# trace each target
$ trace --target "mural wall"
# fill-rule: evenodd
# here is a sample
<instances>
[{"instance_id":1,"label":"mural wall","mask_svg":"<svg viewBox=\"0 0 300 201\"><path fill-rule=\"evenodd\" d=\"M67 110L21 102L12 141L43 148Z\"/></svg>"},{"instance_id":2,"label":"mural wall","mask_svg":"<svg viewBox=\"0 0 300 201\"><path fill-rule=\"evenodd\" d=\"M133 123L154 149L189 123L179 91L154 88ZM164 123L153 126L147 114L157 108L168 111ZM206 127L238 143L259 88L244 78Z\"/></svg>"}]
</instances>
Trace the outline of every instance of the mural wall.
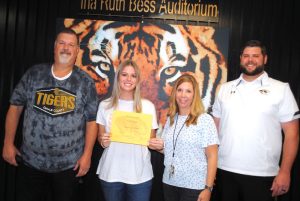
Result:
<instances>
[{"instance_id":1,"label":"mural wall","mask_svg":"<svg viewBox=\"0 0 300 201\"><path fill-rule=\"evenodd\" d=\"M198 81L202 99L208 112L211 108L217 88L222 83L226 81L227 73L226 58L228 46L228 34L223 30L218 30L210 26L200 26L182 25L162 24L135 22L128 22L93 20L62 19L58 21L58 27L62 29L62 26L71 28L79 34L81 42L80 51L76 63L79 67L86 71L95 81L97 92L101 100L109 97L112 87L115 70L122 61L129 58L136 61L142 72L142 96L150 100L155 104L158 114L160 125L164 125L168 106L168 98L175 80L182 74L192 74Z\"/></svg>"}]
</instances>

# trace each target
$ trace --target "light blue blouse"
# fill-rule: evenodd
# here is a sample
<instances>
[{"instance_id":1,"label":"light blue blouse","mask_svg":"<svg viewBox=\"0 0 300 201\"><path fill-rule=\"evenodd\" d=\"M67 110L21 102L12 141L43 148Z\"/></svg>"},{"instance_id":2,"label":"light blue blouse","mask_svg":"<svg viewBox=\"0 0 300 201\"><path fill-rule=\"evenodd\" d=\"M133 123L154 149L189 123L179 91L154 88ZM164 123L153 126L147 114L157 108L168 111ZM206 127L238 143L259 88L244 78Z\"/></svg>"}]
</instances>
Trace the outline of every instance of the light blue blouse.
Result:
<instances>
[{"instance_id":1,"label":"light blue blouse","mask_svg":"<svg viewBox=\"0 0 300 201\"><path fill-rule=\"evenodd\" d=\"M210 145L219 144L217 132L214 122L211 116L205 113L199 116L197 120L197 125L192 124L188 127L184 125L187 116L178 115L176 130L174 132L176 121L176 115L174 125L170 126L170 119L168 118L163 131L162 136L165 143L164 154L165 155L164 162L165 168L163 176L163 183L179 187L202 190L206 184L207 166L207 161L204 149ZM170 178L170 166L174 165L174 173ZM172 157L173 153L174 143L175 143L174 157ZM177 141L175 144L176 138L177 136Z\"/></svg>"}]
</instances>

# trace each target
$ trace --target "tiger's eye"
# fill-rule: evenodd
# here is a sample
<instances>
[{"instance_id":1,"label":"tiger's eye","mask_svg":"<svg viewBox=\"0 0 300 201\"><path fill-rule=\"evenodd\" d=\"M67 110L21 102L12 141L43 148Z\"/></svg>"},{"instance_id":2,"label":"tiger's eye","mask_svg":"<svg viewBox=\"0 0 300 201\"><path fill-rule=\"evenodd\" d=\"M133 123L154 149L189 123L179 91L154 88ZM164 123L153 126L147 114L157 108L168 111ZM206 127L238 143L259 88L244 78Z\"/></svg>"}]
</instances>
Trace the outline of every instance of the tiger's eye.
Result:
<instances>
[{"instance_id":1,"label":"tiger's eye","mask_svg":"<svg viewBox=\"0 0 300 201\"><path fill-rule=\"evenodd\" d=\"M175 73L176 72L176 68L174 67L170 67L169 69L168 67L165 71L166 76L167 75L171 75Z\"/></svg>"},{"instance_id":2,"label":"tiger's eye","mask_svg":"<svg viewBox=\"0 0 300 201\"><path fill-rule=\"evenodd\" d=\"M105 71L109 71L110 69L110 65L106 63L101 63L100 66L101 69Z\"/></svg>"}]
</instances>

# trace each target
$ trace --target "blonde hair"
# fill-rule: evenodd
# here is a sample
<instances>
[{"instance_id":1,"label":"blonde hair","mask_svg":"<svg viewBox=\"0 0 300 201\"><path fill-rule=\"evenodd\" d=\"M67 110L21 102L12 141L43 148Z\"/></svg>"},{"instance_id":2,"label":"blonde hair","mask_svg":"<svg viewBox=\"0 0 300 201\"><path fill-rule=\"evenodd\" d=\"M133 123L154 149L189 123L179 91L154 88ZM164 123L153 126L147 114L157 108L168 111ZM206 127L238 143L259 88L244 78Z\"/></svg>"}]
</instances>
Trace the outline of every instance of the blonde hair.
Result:
<instances>
[{"instance_id":1,"label":"blonde hair","mask_svg":"<svg viewBox=\"0 0 300 201\"><path fill-rule=\"evenodd\" d=\"M200 97L199 85L198 84L196 80L193 76L188 74L184 74L179 77L176 81L171 93L171 95L169 99L169 108L168 115L170 118L170 125L173 125L175 116L177 115L175 114L180 112L179 111L178 105L176 101L176 93L177 89L182 83L186 82L191 83L193 88L194 94L193 99L191 105L190 113L189 114L186 122L186 126L188 126L192 124L196 125L198 117L205 112L204 106Z\"/></svg>"},{"instance_id":2,"label":"blonde hair","mask_svg":"<svg viewBox=\"0 0 300 201\"><path fill-rule=\"evenodd\" d=\"M109 108L117 108L118 106L118 101L120 97L121 89L120 90L119 80L120 74L123 70L125 67L129 66L133 67L137 78L136 86L134 90L133 99L133 108L135 112L140 113L142 112L141 93L140 87L140 83L141 75L140 70L136 63L132 60L128 59L128 60L123 61L118 67L116 71L114 79L114 83L111 98L110 96L110 101Z\"/></svg>"}]
</instances>

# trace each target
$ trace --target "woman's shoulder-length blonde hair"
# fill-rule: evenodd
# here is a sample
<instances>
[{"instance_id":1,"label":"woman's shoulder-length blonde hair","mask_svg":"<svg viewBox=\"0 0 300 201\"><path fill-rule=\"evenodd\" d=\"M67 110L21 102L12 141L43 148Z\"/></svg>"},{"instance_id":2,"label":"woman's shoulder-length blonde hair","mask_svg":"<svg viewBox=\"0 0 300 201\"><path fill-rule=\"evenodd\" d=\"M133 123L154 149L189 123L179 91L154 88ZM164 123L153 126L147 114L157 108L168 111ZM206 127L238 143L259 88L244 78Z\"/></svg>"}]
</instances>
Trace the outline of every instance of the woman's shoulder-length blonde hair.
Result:
<instances>
[{"instance_id":1,"label":"woman's shoulder-length blonde hair","mask_svg":"<svg viewBox=\"0 0 300 201\"><path fill-rule=\"evenodd\" d=\"M170 125L173 125L175 116L179 111L178 105L176 101L176 92L178 88L182 83L186 82L191 83L193 88L194 94L193 99L191 105L190 112L187 119L186 124L188 126L192 124L196 125L198 117L203 113L205 113L205 109L202 101L200 97L199 85L198 84L195 78L191 75L187 74L182 74L176 81L171 93L171 95L169 99L169 108L168 115L170 118Z\"/></svg>"},{"instance_id":2,"label":"woman's shoulder-length blonde hair","mask_svg":"<svg viewBox=\"0 0 300 201\"><path fill-rule=\"evenodd\" d=\"M120 75L125 67L129 66L133 67L137 78L136 86L133 93L133 108L135 112L140 113L142 112L142 102L140 86L141 76L140 70L138 66L135 61L131 60L132 59L128 59L121 62L121 63L118 67L115 73L114 82L112 93L112 94L109 101L110 101L110 103L108 107L111 108L117 109L118 105L118 102L120 97L121 91L120 87L119 80Z\"/></svg>"}]
</instances>

